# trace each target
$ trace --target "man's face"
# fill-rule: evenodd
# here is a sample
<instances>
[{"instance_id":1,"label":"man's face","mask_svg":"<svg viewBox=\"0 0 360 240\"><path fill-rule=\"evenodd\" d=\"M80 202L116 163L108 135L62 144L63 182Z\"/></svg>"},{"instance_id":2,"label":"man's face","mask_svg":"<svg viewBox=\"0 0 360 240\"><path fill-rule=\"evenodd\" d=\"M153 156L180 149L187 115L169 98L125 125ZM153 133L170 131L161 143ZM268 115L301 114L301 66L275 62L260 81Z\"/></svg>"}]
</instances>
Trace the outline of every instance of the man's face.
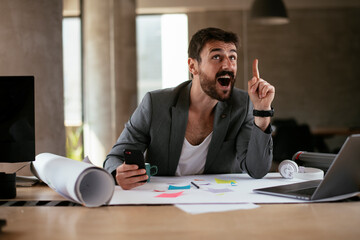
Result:
<instances>
[{"instance_id":1,"label":"man's face","mask_svg":"<svg viewBox=\"0 0 360 240\"><path fill-rule=\"evenodd\" d=\"M227 43L219 41L214 41L206 43L200 54L201 58L201 62L199 64L199 76L200 84L204 92L209 96L214 99L221 101L225 101L231 97L233 87L235 82L237 67L237 57L236 46L232 43Z\"/></svg>"}]
</instances>

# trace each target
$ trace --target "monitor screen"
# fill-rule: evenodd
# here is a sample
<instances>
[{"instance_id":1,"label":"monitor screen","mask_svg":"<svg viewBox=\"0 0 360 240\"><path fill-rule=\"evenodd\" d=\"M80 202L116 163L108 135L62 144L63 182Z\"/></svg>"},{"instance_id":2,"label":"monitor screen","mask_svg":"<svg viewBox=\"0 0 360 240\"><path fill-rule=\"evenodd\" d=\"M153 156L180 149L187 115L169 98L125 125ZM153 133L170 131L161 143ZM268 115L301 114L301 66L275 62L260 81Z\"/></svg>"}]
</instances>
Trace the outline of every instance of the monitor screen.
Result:
<instances>
[{"instance_id":1,"label":"monitor screen","mask_svg":"<svg viewBox=\"0 0 360 240\"><path fill-rule=\"evenodd\" d=\"M35 161L35 136L34 89L34 76L0 76L0 162L20 162Z\"/></svg>"}]
</instances>

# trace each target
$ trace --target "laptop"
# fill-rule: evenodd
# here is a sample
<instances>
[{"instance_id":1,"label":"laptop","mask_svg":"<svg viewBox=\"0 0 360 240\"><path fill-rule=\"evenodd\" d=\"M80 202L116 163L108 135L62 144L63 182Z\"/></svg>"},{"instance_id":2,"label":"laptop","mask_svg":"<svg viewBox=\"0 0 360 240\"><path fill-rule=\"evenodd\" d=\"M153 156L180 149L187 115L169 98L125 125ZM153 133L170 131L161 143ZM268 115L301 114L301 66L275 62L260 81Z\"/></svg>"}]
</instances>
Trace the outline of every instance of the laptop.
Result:
<instances>
[{"instance_id":1,"label":"laptop","mask_svg":"<svg viewBox=\"0 0 360 240\"><path fill-rule=\"evenodd\" d=\"M286 197L312 201L326 199L339 200L358 195L360 189L360 134L355 134L348 137L328 170L323 180L315 180L302 182L298 183L264 188L256 189L252 190L257 193Z\"/></svg>"}]
</instances>

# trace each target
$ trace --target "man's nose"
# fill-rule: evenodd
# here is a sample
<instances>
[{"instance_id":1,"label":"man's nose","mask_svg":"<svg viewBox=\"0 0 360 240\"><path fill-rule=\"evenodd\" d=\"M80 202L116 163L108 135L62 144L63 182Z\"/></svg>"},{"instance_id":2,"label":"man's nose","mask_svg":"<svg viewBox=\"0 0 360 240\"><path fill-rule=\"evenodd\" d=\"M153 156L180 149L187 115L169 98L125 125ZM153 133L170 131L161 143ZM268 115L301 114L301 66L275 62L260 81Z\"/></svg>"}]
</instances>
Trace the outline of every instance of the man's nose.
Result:
<instances>
[{"instance_id":1,"label":"man's nose","mask_svg":"<svg viewBox=\"0 0 360 240\"><path fill-rule=\"evenodd\" d=\"M235 66L233 62L229 57L226 57L223 59L222 68L225 70L233 69Z\"/></svg>"}]
</instances>

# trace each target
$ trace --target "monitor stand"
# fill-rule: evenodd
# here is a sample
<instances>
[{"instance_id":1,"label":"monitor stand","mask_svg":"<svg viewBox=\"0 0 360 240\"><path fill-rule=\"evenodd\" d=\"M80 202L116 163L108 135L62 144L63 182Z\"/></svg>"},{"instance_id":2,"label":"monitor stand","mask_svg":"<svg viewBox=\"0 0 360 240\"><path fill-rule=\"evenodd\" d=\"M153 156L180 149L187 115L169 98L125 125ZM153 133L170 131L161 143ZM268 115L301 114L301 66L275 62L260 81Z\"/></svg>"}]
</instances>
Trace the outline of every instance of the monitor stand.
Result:
<instances>
[{"instance_id":1,"label":"monitor stand","mask_svg":"<svg viewBox=\"0 0 360 240\"><path fill-rule=\"evenodd\" d=\"M16 173L12 173L8 174L4 172L0 172L0 199L11 199L16 197Z\"/></svg>"}]
</instances>

